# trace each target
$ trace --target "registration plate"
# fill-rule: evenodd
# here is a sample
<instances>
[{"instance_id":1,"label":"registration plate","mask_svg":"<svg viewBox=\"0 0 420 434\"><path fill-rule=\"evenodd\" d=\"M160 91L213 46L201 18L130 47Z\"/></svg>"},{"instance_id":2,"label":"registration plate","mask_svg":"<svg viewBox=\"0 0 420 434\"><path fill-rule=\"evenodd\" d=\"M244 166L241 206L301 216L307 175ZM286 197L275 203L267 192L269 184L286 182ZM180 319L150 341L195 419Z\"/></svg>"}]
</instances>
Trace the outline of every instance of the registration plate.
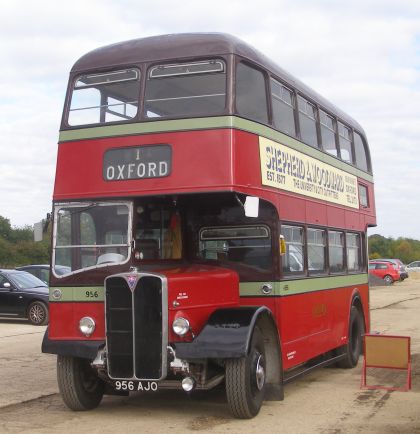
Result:
<instances>
[{"instance_id":1,"label":"registration plate","mask_svg":"<svg viewBox=\"0 0 420 434\"><path fill-rule=\"evenodd\" d=\"M158 389L158 383L153 381L140 381L122 380L118 380L113 383L115 390L120 391L137 391L156 392Z\"/></svg>"}]
</instances>

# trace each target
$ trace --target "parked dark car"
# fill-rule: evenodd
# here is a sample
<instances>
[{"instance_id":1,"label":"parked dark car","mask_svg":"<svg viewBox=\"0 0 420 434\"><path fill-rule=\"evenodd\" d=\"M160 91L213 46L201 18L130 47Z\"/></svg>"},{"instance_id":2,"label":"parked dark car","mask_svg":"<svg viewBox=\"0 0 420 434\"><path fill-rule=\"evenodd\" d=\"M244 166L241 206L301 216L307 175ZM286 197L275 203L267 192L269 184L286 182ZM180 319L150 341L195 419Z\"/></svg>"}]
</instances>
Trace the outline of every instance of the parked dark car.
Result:
<instances>
[{"instance_id":1,"label":"parked dark car","mask_svg":"<svg viewBox=\"0 0 420 434\"><path fill-rule=\"evenodd\" d=\"M27 265L25 266L17 267L16 270L25 271L33 275L41 280L47 284L49 283L50 267L49 265ZM55 273L60 276L64 274L68 274L71 271L69 267L59 265L55 265Z\"/></svg>"},{"instance_id":2,"label":"parked dark car","mask_svg":"<svg viewBox=\"0 0 420 434\"><path fill-rule=\"evenodd\" d=\"M402 281L407 278L408 278L408 272L405 265L403 264L401 260L397 259L385 259L379 258L381 259L376 259L376 261L391 262L395 264L399 267L400 275L400 280Z\"/></svg>"},{"instance_id":3,"label":"parked dark car","mask_svg":"<svg viewBox=\"0 0 420 434\"><path fill-rule=\"evenodd\" d=\"M6 316L12 318L20 317L27 318L33 325L44 325L48 323L49 317L48 305L49 293L48 286L41 280L31 274L24 271L10 270L0 270L0 316Z\"/></svg>"}]
</instances>

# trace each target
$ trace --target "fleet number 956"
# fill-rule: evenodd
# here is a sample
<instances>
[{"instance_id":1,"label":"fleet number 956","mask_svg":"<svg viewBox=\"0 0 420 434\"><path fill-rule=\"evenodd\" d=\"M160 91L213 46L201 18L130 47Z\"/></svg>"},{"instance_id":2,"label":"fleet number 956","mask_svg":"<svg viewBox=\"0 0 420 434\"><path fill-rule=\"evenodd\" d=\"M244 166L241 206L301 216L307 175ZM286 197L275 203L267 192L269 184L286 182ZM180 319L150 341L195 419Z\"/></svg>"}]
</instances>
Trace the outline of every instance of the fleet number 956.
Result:
<instances>
[{"instance_id":1,"label":"fleet number 956","mask_svg":"<svg viewBox=\"0 0 420 434\"><path fill-rule=\"evenodd\" d=\"M150 391L155 392L158 390L158 386L157 382L149 381L129 381L123 380L121 381L115 381L114 383L114 387L116 390L125 391Z\"/></svg>"}]
</instances>

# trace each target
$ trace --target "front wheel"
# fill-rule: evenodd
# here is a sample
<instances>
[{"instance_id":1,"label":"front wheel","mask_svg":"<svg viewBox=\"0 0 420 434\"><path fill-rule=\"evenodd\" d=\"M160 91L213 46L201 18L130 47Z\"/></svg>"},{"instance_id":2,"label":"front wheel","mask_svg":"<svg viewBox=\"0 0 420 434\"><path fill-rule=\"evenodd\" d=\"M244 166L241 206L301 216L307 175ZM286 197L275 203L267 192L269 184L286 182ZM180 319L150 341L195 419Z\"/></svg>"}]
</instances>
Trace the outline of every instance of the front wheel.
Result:
<instances>
[{"instance_id":1,"label":"front wheel","mask_svg":"<svg viewBox=\"0 0 420 434\"><path fill-rule=\"evenodd\" d=\"M88 360L74 357L57 355L57 377L60 393L64 402L71 410L78 411L90 410L97 407L100 403L103 397L105 384L97 375L91 366Z\"/></svg>"},{"instance_id":2,"label":"front wheel","mask_svg":"<svg viewBox=\"0 0 420 434\"><path fill-rule=\"evenodd\" d=\"M28 309L27 316L28 320L34 325L44 325L48 323L49 317L48 306L47 308L46 304L40 301L36 301L31 303Z\"/></svg>"},{"instance_id":3,"label":"front wheel","mask_svg":"<svg viewBox=\"0 0 420 434\"><path fill-rule=\"evenodd\" d=\"M226 391L228 404L234 417L245 419L251 418L257 415L262 405L264 399L266 380L266 362L263 336L257 326L253 333L248 354L244 357L237 359L230 359L226 361L225 374Z\"/></svg>"},{"instance_id":4,"label":"front wheel","mask_svg":"<svg viewBox=\"0 0 420 434\"><path fill-rule=\"evenodd\" d=\"M364 330L364 323L362 315L357 307L353 305L351 308L350 315L348 333L348 342L345 346L343 350L345 357L337 363L340 368L345 368L347 369L355 367L358 363L359 358L362 352L362 345Z\"/></svg>"}]
</instances>

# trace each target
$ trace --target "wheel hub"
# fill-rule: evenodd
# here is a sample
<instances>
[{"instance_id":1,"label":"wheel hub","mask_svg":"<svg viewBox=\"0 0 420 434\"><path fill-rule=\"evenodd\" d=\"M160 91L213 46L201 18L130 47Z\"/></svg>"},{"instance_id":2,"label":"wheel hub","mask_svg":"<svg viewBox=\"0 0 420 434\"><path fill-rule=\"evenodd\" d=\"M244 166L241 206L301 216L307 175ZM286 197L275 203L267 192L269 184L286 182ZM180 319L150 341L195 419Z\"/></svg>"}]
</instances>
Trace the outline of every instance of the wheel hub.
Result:
<instances>
[{"instance_id":1,"label":"wheel hub","mask_svg":"<svg viewBox=\"0 0 420 434\"><path fill-rule=\"evenodd\" d=\"M36 323L42 322L43 318L43 309L38 306L33 306L31 310L31 316L32 320Z\"/></svg>"},{"instance_id":2,"label":"wheel hub","mask_svg":"<svg viewBox=\"0 0 420 434\"><path fill-rule=\"evenodd\" d=\"M263 357L260 353L257 358L257 360L255 370L255 377L256 383L258 390L262 390L263 387L265 382L265 370L263 361Z\"/></svg>"}]
</instances>

